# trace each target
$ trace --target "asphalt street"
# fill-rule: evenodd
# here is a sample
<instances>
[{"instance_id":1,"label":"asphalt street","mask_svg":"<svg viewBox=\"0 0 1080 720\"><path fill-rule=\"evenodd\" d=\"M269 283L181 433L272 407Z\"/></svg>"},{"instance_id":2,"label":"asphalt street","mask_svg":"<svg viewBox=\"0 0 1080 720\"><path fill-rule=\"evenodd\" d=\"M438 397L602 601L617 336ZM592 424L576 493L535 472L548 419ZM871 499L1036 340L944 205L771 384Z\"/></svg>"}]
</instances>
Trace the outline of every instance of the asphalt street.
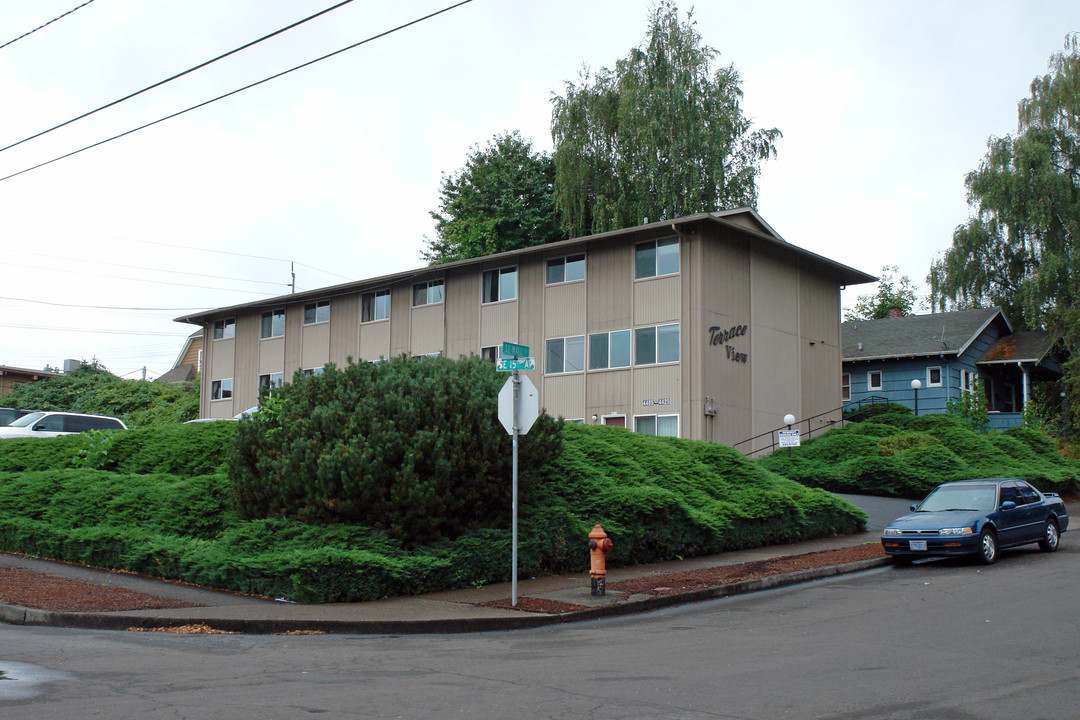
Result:
<instances>
[{"instance_id":1,"label":"asphalt street","mask_svg":"<svg viewBox=\"0 0 1080 720\"><path fill-rule=\"evenodd\" d=\"M0 671L29 680L0 680L0 717L9 720L67 717L218 718L293 718L311 715L327 718L731 718L762 720L779 718L1005 720L1075 717L1080 688L1080 654L1074 594L1080 583L1080 544L1067 532L1059 552L1046 555L1033 548L1005 552L998 564L987 568L953 561L931 561L908 568L890 567L789 588L712 601L635 616L531 630L451 635L367 636L174 635L0 625Z\"/></svg>"}]
</instances>

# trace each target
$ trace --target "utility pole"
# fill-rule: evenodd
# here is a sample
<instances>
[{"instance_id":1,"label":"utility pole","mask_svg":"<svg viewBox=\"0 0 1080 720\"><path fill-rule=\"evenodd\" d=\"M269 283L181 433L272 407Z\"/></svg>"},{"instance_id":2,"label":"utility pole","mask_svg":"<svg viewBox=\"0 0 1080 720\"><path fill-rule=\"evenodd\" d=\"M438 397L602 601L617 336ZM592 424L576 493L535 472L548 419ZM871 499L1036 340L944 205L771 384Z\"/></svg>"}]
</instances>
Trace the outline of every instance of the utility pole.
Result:
<instances>
[{"instance_id":1,"label":"utility pole","mask_svg":"<svg viewBox=\"0 0 1080 720\"><path fill-rule=\"evenodd\" d=\"M296 290L295 264L295 263L291 261L291 290L292 294L295 294Z\"/></svg>"}]
</instances>

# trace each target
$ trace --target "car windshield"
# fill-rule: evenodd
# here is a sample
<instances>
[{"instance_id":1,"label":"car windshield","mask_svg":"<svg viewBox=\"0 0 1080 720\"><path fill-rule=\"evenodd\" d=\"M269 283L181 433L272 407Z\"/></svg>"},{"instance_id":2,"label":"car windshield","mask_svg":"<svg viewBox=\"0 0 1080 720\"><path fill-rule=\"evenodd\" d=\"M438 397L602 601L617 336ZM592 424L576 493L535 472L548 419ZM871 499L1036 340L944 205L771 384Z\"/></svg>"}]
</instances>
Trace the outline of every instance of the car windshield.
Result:
<instances>
[{"instance_id":1,"label":"car windshield","mask_svg":"<svg viewBox=\"0 0 1080 720\"><path fill-rule=\"evenodd\" d=\"M14 421L10 424L10 427L26 427L30 426L43 417L44 413L31 413L20 418Z\"/></svg>"},{"instance_id":2,"label":"car windshield","mask_svg":"<svg viewBox=\"0 0 1080 720\"><path fill-rule=\"evenodd\" d=\"M994 485L945 485L937 488L929 494L917 508L918 512L928 512L954 510L969 510L992 511L995 507L996 492Z\"/></svg>"}]
</instances>

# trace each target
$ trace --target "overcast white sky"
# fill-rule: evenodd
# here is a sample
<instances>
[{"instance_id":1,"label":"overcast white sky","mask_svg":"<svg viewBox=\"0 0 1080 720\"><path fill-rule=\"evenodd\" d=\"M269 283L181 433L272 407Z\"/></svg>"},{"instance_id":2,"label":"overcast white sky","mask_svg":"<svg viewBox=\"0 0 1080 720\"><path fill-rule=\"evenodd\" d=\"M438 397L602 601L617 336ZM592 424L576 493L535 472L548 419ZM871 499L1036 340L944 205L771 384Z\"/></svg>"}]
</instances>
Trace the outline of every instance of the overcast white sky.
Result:
<instances>
[{"instance_id":1,"label":"overcast white sky","mask_svg":"<svg viewBox=\"0 0 1080 720\"><path fill-rule=\"evenodd\" d=\"M650 0L475 0L463 7L190 113L0 183L0 365L34 368L94 357L118 375L155 377L169 370L192 327L171 320L190 311L247 302L288 292L292 260L301 290L421 267L425 235L432 235L441 173L460 169L470 146L516 128L540 150L551 151L549 98L583 67L611 66L643 38ZM702 37L742 72L745 111L759 126L780 128L779 157L763 166L758 210L777 232L794 244L872 274L891 264L922 287L931 260L949 246L952 230L969 217L962 177L982 160L988 138L1015 131L1017 104L1069 31L1080 31L1080 4L1076 0L1036 2L731 2L699 1L695 14ZM0 147L10 145L336 4L332 0L97 0L41 30L0 49ZM284 35L63 129L0 153L1 178L244 86L450 5L452 0L356 1ZM73 9L84 0L0 0L0 44ZM844 292L845 307L876 288L868 284Z\"/></svg>"}]
</instances>

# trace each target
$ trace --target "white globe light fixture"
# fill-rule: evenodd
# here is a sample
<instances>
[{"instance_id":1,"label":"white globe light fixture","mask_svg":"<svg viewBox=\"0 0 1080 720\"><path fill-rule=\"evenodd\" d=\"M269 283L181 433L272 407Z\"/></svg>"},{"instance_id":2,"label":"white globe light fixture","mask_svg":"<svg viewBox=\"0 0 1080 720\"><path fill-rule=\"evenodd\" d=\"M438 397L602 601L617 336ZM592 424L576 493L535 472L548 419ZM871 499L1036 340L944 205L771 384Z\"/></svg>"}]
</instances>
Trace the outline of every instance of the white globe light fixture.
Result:
<instances>
[{"instance_id":1,"label":"white globe light fixture","mask_svg":"<svg viewBox=\"0 0 1080 720\"><path fill-rule=\"evenodd\" d=\"M918 391L922 386L922 382L918 379L913 379L911 382L911 387L913 391L914 397L914 415L918 417Z\"/></svg>"},{"instance_id":2,"label":"white globe light fixture","mask_svg":"<svg viewBox=\"0 0 1080 720\"><path fill-rule=\"evenodd\" d=\"M790 427L793 423L794 424L796 419L794 415L790 414L786 414L783 419L783 422Z\"/></svg>"}]
</instances>

